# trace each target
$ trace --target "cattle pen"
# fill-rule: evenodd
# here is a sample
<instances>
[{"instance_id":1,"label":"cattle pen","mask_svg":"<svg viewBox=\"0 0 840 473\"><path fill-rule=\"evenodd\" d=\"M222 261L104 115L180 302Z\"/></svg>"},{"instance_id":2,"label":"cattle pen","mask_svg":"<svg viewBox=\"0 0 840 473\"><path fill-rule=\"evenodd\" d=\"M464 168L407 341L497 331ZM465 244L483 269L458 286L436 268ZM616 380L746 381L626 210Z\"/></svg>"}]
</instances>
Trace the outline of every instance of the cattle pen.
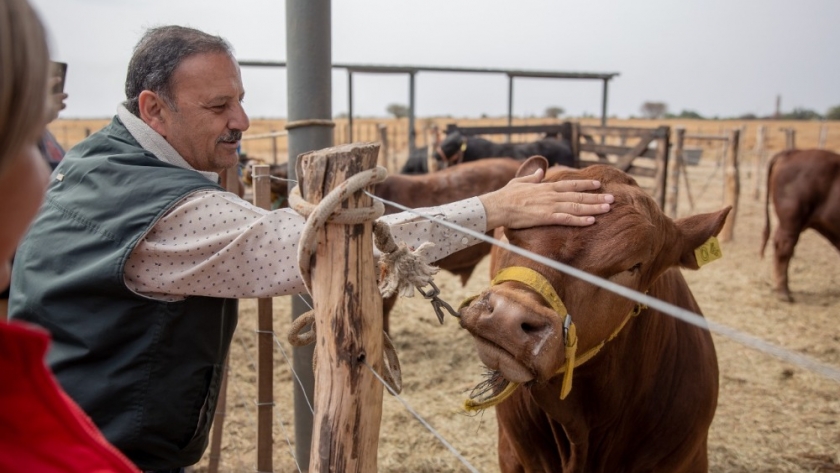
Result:
<instances>
[{"instance_id":1,"label":"cattle pen","mask_svg":"<svg viewBox=\"0 0 840 473\"><path fill-rule=\"evenodd\" d=\"M709 440L712 471L835 471L840 430L836 423L839 405L836 383L789 361L774 359L721 335L716 338L721 366L721 405ZM464 372L476 372L477 360L462 330L454 332L454 320L447 320L443 327L438 326L426 301L403 299L397 307L393 337L403 366L403 403L387 395L382 406L382 435L377 455L380 471L496 471L492 412L471 418L457 413L459 402L470 383ZM755 251L741 239L724 246L723 269L706 268L686 275L709 320L729 325L834 366L838 366L837 334L830 331L840 296L836 291L840 273L825 262L808 256L807 265L819 265L818 271L827 276L824 281L814 281L803 302L809 310L810 326L805 331L801 319L789 315L792 308L757 295L767 281L743 267ZM244 315L232 350L231 387L225 414L225 436L217 451L220 471L241 471L253 469L256 442L252 440L257 429L259 412L273 405L275 471L297 471L292 446L296 441L286 428L294 414L288 410L289 387L298 375L286 359L288 347L282 340L289 323L275 318L274 334L267 336L265 327L254 325L261 317ZM273 357L278 369L271 377L278 388L275 400L260 398L254 382L259 362L251 355L260 336L273 341ZM460 294L457 282L444 279L437 282L445 294ZM288 311L288 298L278 298L272 303L276 312ZM466 292L473 292L487 282L486 276L470 282ZM757 218L754 206L746 205L743 220L749 222ZM715 162L701 159L697 166L711 173ZM709 201L696 203L699 212L720 205ZM207 467L212 453L197 466L201 472ZM728 275L725 282L713 274L721 269ZM763 407L765 417L760 417L750 404ZM814 254L826 249L813 240ZM753 325L757 316L767 321L767 325ZM777 447L783 441L790 446L782 452ZM415 421L414 414L420 412L424 421ZM746 446L758 443L758 448L751 452ZM745 423L753 429L734 428ZM796 435L804 429L804 440ZM695 181L706 177L694 174ZM435 434L425 429L425 421ZM245 306L244 313L255 310Z\"/></svg>"}]
</instances>

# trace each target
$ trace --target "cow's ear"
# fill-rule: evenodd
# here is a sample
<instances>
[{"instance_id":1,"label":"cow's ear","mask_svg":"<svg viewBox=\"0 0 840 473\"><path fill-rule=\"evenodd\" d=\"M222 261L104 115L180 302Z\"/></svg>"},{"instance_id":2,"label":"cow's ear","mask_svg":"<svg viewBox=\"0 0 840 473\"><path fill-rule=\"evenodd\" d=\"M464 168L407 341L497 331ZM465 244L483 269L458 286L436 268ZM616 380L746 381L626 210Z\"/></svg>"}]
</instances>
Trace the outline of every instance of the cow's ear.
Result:
<instances>
[{"instance_id":1,"label":"cow's ear","mask_svg":"<svg viewBox=\"0 0 840 473\"><path fill-rule=\"evenodd\" d=\"M728 206L717 212L696 215L680 219L675 222L679 235L681 253L679 259L680 266L690 269L698 269L699 267L695 254L695 250L705 243L708 239L719 234L732 207Z\"/></svg>"},{"instance_id":2,"label":"cow's ear","mask_svg":"<svg viewBox=\"0 0 840 473\"><path fill-rule=\"evenodd\" d=\"M541 167L544 173L548 166L548 162L546 158L542 156L536 155L529 158L521 165L516 174L516 177L519 177L534 174Z\"/></svg>"}]
</instances>

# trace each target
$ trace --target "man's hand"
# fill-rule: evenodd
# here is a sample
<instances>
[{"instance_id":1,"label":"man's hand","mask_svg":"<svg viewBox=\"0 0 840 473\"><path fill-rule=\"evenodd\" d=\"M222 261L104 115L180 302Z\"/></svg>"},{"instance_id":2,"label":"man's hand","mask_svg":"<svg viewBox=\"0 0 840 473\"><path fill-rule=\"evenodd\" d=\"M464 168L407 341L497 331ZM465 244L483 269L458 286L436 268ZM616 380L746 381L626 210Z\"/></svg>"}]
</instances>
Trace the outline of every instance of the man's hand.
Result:
<instances>
[{"instance_id":1,"label":"man's hand","mask_svg":"<svg viewBox=\"0 0 840 473\"><path fill-rule=\"evenodd\" d=\"M543 172L540 168L533 174L513 179L503 188L479 197L486 210L488 230L501 226L512 228L524 228L545 225L587 226L595 222L594 215L602 214L608 211L615 198L610 194L587 193L583 191L597 190L600 186L600 182L591 180L576 180L542 183Z\"/></svg>"}]
</instances>

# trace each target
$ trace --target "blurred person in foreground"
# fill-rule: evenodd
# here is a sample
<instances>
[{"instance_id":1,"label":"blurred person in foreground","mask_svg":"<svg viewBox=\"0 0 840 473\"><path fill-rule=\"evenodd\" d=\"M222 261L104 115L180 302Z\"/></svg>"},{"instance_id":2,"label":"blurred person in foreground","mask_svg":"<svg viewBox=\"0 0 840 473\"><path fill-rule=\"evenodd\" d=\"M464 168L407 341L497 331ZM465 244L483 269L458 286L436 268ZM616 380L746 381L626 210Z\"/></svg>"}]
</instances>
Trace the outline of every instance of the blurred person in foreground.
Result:
<instances>
[{"instance_id":1,"label":"blurred person in foreground","mask_svg":"<svg viewBox=\"0 0 840 473\"><path fill-rule=\"evenodd\" d=\"M48 111L47 123L51 123L58 118L59 112L66 108L65 100L68 98L68 94L64 91L64 85L65 77L60 72L55 63L51 63L57 67L52 67L52 74L49 84L51 92L47 103ZM45 128L41 138L38 143L38 149L48 164L53 171L66 153L50 130Z\"/></svg>"},{"instance_id":2,"label":"blurred person in foreground","mask_svg":"<svg viewBox=\"0 0 840 473\"><path fill-rule=\"evenodd\" d=\"M3 473L98 472L133 472L137 471L120 452L108 443L90 420L60 388L44 363L50 336L41 329L24 323L6 323L0 320L0 469ZM43 198L49 170L36 146L47 122L48 54L44 29L37 16L26 0L0 0L0 218L3 222L0 232L0 290L8 287L10 275L9 261L20 239L36 213Z\"/></svg>"},{"instance_id":3,"label":"blurred person in foreground","mask_svg":"<svg viewBox=\"0 0 840 473\"><path fill-rule=\"evenodd\" d=\"M305 220L289 208L267 212L220 188L218 174L237 163L237 146L250 121L242 106L245 92L231 46L222 38L176 25L148 30L136 46L127 71L126 99L109 125L69 150L55 172L41 209L17 253L10 298L10 317L40 324L53 334L54 342L47 358L64 389L90 415L106 437L143 470L176 472L198 461L206 448L225 359L236 324L235 299L269 297L305 292L296 261L296 247ZM422 211L482 233L500 225L517 228L549 224L590 225L595 215L608 211L612 196L590 192L601 185L596 181L541 183L542 173L516 179L500 191ZM433 262L479 241L441 225L404 213L383 217L396 239L416 248L427 240L436 244L427 255Z\"/></svg>"},{"instance_id":4,"label":"blurred person in foreground","mask_svg":"<svg viewBox=\"0 0 840 473\"><path fill-rule=\"evenodd\" d=\"M45 127L37 143L38 150L45 161L52 171L55 169L65 153L53 134ZM50 123L56 119L60 111L67 107L64 102L68 96L65 92L56 90L56 86L62 83L63 79L57 75L51 75L48 85L51 92L47 101L46 123ZM7 286L5 289L0 289L0 321L6 320L8 307L9 290ZM13 255L8 263L13 264Z\"/></svg>"}]
</instances>

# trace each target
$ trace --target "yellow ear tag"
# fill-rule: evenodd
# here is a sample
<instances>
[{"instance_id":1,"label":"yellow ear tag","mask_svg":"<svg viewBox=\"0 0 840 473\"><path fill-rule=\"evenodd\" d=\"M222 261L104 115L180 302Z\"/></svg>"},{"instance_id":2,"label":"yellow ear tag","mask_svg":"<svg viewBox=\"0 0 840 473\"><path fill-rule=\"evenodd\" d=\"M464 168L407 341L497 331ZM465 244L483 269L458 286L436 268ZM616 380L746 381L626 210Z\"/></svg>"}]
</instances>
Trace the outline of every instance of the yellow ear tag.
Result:
<instances>
[{"instance_id":1,"label":"yellow ear tag","mask_svg":"<svg viewBox=\"0 0 840 473\"><path fill-rule=\"evenodd\" d=\"M695 255L699 268L715 260L722 258L723 254L719 242L715 236L712 236L701 246L695 249Z\"/></svg>"}]
</instances>

